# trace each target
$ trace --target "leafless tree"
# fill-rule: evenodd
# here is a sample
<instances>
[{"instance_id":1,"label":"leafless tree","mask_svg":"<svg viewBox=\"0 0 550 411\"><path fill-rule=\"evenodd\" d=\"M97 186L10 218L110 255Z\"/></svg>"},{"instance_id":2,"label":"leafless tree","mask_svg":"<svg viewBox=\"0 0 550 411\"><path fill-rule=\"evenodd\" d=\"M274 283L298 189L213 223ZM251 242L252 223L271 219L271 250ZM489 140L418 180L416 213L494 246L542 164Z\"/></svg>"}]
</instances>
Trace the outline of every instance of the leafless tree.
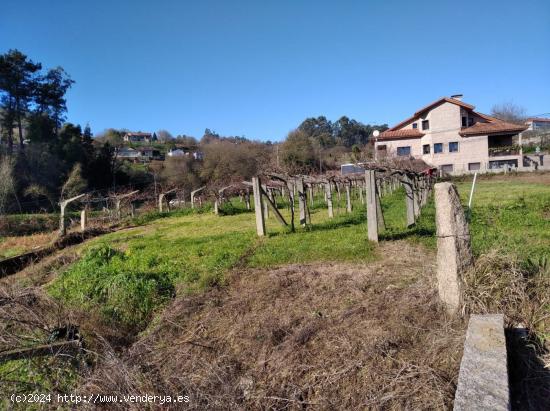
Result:
<instances>
[{"instance_id":1,"label":"leafless tree","mask_svg":"<svg viewBox=\"0 0 550 411\"><path fill-rule=\"evenodd\" d=\"M526 117L526 109L522 106L515 104L511 102L505 102L500 104L494 105L491 112L493 117L506 121L513 123L524 124Z\"/></svg>"}]
</instances>

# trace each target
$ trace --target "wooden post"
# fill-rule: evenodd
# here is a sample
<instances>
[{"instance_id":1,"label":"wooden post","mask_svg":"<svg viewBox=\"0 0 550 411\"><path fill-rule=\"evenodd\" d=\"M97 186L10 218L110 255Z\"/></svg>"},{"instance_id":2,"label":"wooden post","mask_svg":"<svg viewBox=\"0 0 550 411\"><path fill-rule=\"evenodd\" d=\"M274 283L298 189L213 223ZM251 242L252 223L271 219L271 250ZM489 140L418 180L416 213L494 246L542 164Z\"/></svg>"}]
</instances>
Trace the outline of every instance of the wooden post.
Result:
<instances>
[{"instance_id":1,"label":"wooden post","mask_svg":"<svg viewBox=\"0 0 550 411\"><path fill-rule=\"evenodd\" d=\"M304 183L301 177L296 180L296 187L298 196L299 206L299 221L302 226L306 226L307 222L306 212L307 202L306 193L304 189Z\"/></svg>"},{"instance_id":2,"label":"wooden post","mask_svg":"<svg viewBox=\"0 0 550 411\"><path fill-rule=\"evenodd\" d=\"M330 181L326 183L325 184L325 194L327 201L328 210L328 214L329 218L333 218L334 216L333 208L332 195L332 189Z\"/></svg>"},{"instance_id":3,"label":"wooden post","mask_svg":"<svg viewBox=\"0 0 550 411\"><path fill-rule=\"evenodd\" d=\"M368 234L368 239L371 241L378 242L378 225L376 192L377 192L375 173L375 170L365 170L365 177L367 192L366 198L367 200L367 212Z\"/></svg>"},{"instance_id":4,"label":"wooden post","mask_svg":"<svg viewBox=\"0 0 550 411\"><path fill-rule=\"evenodd\" d=\"M414 199L412 183L409 177L405 175L403 183L405 189L406 197L407 219L407 227L412 227L415 223Z\"/></svg>"},{"instance_id":5,"label":"wooden post","mask_svg":"<svg viewBox=\"0 0 550 411\"><path fill-rule=\"evenodd\" d=\"M74 201L81 198L85 196L85 194L80 194L82 195L79 195L63 201L60 204L60 224L59 233L61 236L65 236L67 230L65 217L65 213L67 205Z\"/></svg>"},{"instance_id":6,"label":"wooden post","mask_svg":"<svg viewBox=\"0 0 550 411\"><path fill-rule=\"evenodd\" d=\"M81 212L81 231L83 232L86 230L88 218L87 208L85 207Z\"/></svg>"},{"instance_id":7,"label":"wooden post","mask_svg":"<svg viewBox=\"0 0 550 411\"><path fill-rule=\"evenodd\" d=\"M252 180L255 209L256 223L257 232L258 236L265 236L266 234L265 221L263 211L262 199L261 190L262 190L261 186L261 182L259 177L253 177Z\"/></svg>"},{"instance_id":8,"label":"wooden post","mask_svg":"<svg viewBox=\"0 0 550 411\"><path fill-rule=\"evenodd\" d=\"M352 212L351 193L351 182L347 182L346 185L345 190L346 188L346 209L347 213L351 213Z\"/></svg>"}]
</instances>

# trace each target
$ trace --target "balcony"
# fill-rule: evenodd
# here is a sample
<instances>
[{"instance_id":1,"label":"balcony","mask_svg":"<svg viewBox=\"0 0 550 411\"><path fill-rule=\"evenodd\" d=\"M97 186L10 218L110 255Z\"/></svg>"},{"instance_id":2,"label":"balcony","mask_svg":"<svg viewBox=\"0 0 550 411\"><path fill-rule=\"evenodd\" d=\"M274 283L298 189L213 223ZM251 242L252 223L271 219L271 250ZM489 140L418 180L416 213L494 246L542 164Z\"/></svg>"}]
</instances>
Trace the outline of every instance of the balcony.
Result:
<instances>
[{"instance_id":1,"label":"balcony","mask_svg":"<svg viewBox=\"0 0 550 411\"><path fill-rule=\"evenodd\" d=\"M497 146L489 147L488 151L489 157L513 156L516 156L520 154L520 147L515 145L511 146Z\"/></svg>"}]
</instances>

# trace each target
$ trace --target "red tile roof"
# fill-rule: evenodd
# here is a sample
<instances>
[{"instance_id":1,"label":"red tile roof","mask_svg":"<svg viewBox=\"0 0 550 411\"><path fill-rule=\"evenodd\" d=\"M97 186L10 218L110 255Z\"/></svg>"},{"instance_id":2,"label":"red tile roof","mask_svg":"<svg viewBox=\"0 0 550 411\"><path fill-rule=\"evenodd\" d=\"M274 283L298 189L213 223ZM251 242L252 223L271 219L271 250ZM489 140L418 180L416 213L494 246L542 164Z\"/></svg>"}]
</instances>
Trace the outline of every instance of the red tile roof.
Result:
<instances>
[{"instance_id":1,"label":"red tile roof","mask_svg":"<svg viewBox=\"0 0 550 411\"><path fill-rule=\"evenodd\" d=\"M387 130L381 133L379 137L378 136L378 141L383 140L395 139L418 138L422 138L425 134L420 132L416 129L402 129L400 130Z\"/></svg>"},{"instance_id":2,"label":"red tile roof","mask_svg":"<svg viewBox=\"0 0 550 411\"><path fill-rule=\"evenodd\" d=\"M521 132L527 129L527 125L520 125L507 122L493 118L488 116L484 116L488 119L488 122L478 122L471 126L460 130L459 134L464 137L473 136L494 134L516 132Z\"/></svg>"},{"instance_id":3,"label":"red tile roof","mask_svg":"<svg viewBox=\"0 0 550 411\"><path fill-rule=\"evenodd\" d=\"M422 114L427 111L443 103L447 102L458 105L465 108L469 110L474 110L475 106L465 103L460 100L455 99L446 97L442 97L419 110L414 113L414 115L401 122L389 129L389 131L394 131L407 124L413 121Z\"/></svg>"},{"instance_id":4,"label":"red tile roof","mask_svg":"<svg viewBox=\"0 0 550 411\"><path fill-rule=\"evenodd\" d=\"M532 117L534 118L529 118L525 121L529 122L531 121L542 122L550 122L550 118L540 118Z\"/></svg>"}]
</instances>

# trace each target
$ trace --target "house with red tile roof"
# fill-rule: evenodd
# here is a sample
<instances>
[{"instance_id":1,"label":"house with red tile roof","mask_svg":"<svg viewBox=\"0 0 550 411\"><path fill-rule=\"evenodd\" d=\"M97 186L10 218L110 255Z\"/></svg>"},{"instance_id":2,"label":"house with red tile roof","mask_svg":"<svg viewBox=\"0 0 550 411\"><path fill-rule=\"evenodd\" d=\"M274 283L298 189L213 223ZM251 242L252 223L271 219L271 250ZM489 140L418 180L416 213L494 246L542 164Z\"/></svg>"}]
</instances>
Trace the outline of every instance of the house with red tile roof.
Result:
<instances>
[{"instance_id":1,"label":"house with red tile roof","mask_svg":"<svg viewBox=\"0 0 550 411\"><path fill-rule=\"evenodd\" d=\"M388 156L400 156L417 158L447 173L460 174L480 170L495 170L507 167L524 167L520 148L522 132L527 129L527 125L520 125L507 122L475 111L475 107L462 101L462 94L449 97L443 97L416 111L413 115L380 134L375 143L375 150L377 158Z\"/></svg>"}]
</instances>

